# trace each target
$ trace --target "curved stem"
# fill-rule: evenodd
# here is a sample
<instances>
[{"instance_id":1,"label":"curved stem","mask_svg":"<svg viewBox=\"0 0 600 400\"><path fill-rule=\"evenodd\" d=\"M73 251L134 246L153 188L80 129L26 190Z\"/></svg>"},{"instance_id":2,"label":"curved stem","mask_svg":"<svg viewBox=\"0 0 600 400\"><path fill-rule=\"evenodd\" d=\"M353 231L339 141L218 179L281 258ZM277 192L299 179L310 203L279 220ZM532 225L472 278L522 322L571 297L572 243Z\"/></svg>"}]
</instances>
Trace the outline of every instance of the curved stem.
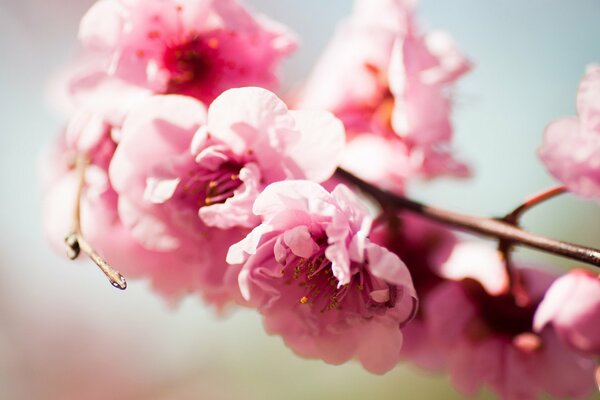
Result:
<instances>
[{"instance_id":1,"label":"curved stem","mask_svg":"<svg viewBox=\"0 0 600 400\"><path fill-rule=\"evenodd\" d=\"M521 275L518 270L514 268L512 261L512 252L514 244L503 239L500 239L498 249L503 257L506 271L509 278L509 288L517 304L525 306L529 301L529 298L523 284ZM560 185L548 189L533 196L525 201L511 212L505 216L502 220L516 227L520 227L520 220L523 214L529 210L549 200L566 192L566 186Z\"/></svg>"},{"instance_id":2,"label":"curved stem","mask_svg":"<svg viewBox=\"0 0 600 400\"><path fill-rule=\"evenodd\" d=\"M125 278L117 271L110 266L93 248L85 239L81 231L80 215L81 205L81 200L85 183L85 173L87 169L88 163L87 159L82 156L78 156L75 162L75 168L79 175L79 178L74 208L71 232L67 235L65 239L67 255L72 260L76 259L82 251L89 256L92 261L97 265L110 281L111 285L119 289L124 290L128 287Z\"/></svg>"},{"instance_id":3,"label":"curved stem","mask_svg":"<svg viewBox=\"0 0 600 400\"><path fill-rule=\"evenodd\" d=\"M426 205L416 201L380 189L370 184L342 169L338 169L335 173L337 177L357 187L374 198L382 205L410 211L426 218L475 233L505 241L513 245L521 245L590 264L600 268L600 250L566 242L556 240L525 231L501 219L472 216Z\"/></svg>"},{"instance_id":4,"label":"curved stem","mask_svg":"<svg viewBox=\"0 0 600 400\"><path fill-rule=\"evenodd\" d=\"M526 212L532 208L544 202L560 195L567 191L566 186L560 185L548 189L530 198L524 202L510 213L506 215L503 219L505 221L513 224L518 225L520 217Z\"/></svg>"}]
</instances>

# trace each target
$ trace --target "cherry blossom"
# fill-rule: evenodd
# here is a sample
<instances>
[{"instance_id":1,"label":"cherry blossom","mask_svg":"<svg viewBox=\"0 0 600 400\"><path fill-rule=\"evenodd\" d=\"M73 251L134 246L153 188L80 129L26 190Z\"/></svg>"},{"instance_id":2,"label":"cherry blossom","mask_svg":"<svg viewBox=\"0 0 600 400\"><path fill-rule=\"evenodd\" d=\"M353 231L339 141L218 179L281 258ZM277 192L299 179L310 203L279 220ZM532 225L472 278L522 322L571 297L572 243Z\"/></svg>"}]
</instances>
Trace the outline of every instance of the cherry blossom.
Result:
<instances>
[{"instance_id":1,"label":"cherry blossom","mask_svg":"<svg viewBox=\"0 0 600 400\"><path fill-rule=\"evenodd\" d=\"M268 333L280 336L296 354L338 365L356 359L370 372L383 375L405 360L432 371L446 371L459 392L470 395L485 387L507 400L537 399L540 395L582 398L590 393L600 354L600 278L589 271L575 270L560 276L540 269L519 266L510 251L523 244L598 265L599 251L525 232L517 221L523 211L541 203L540 196L523 204L507 217L494 219L460 214L412 201L403 194L413 180L470 174L453 149L453 88L472 67L448 33L439 31L421 32L415 17L416 0L356 0L353 14L342 23L291 109L275 93L278 65L296 48L296 40L286 27L248 10L235 0L98 0L84 16L78 29L82 52L56 84L63 92L56 101L65 107L69 121L42 161L44 226L52 244L73 259L81 252L87 253L119 289L127 286L111 279L110 264L128 276L144 278L171 302L193 293L221 311L232 303L258 310ZM577 93L577 117L563 118L548 125L540 155L550 172L574 194L600 199L600 66L589 66ZM452 226L497 238L492 247L466 240L448 230ZM544 200L565 189L547 191Z\"/></svg>"},{"instance_id":2,"label":"cherry blossom","mask_svg":"<svg viewBox=\"0 0 600 400\"><path fill-rule=\"evenodd\" d=\"M600 316L600 277L588 271L582 270L574 270L556 280L546 294L536 313L534 324L535 330L540 331L549 324L554 328L561 339L577 350L594 354L600 354L600 327L598 323Z\"/></svg>"},{"instance_id":3,"label":"cherry blossom","mask_svg":"<svg viewBox=\"0 0 600 400\"><path fill-rule=\"evenodd\" d=\"M365 368L376 373L383 373L395 366L399 359L402 342L401 327L413 317L416 307L416 296L407 267L396 255L369 240L371 220L367 210L346 186L340 184L330 193L317 184L309 181L285 181L270 185L257 197L253 211L264 219L244 240L231 247L227 259L229 264L243 264L239 279L240 287L245 298L263 314L268 333L281 335L288 346L301 356L322 359L329 363L340 364L354 357L358 358Z\"/></svg>"},{"instance_id":4,"label":"cherry blossom","mask_svg":"<svg viewBox=\"0 0 600 400\"><path fill-rule=\"evenodd\" d=\"M434 272L454 253L454 249L457 244L457 239L450 231L441 226L407 213L403 213L399 215L389 215L374 226L370 237L374 242L387 248L405 262L410 272L420 302L419 309L413 320L403 328L404 342L401 351L402 359L413 363L425 369L437 371L443 370L446 364L446 353L431 336L436 334L430 331L425 318L428 314L427 308L430 304L430 292L445 280ZM436 303L436 307L443 306Z\"/></svg>"},{"instance_id":5,"label":"cherry blossom","mask_svg":"<svg viewBox=\"0 0 600 400\"><path fill-rule=\"evenodd\" d=\"M295 39L286 28L262 16L255 16L234 0L99 0L87 13L81 21L79 37L85 51L94 57L99 70L104 71L106 75L149 90L154 93L181 94L193 96L208 104L226 89L243 86L261 86L273 89L277 83L275 70L280 60L295 49Z\"/></svg>"},{"instance_id":6,"label":"cherry blossom","mask_svg":"<svg viewBox=\"0 0 600 400\"><path fill-rule=\"evenodd\" d=\"M422 300L421 318L423 326L421 330L426 333L427 341L421 344L422 352L435 351L438 360L437 369L447 369L455 386L463 393L473 395L482 387L490 387L505 400L536 399L543 393L558 397L583 398L589 394L593 388L594 358L584 355L570 347L560 338L561 333L551 327L543 329L534 329L534 321L542 299L555 278L552 274L538 269L520 267L519 272L529 303L522 305L518 304L510 291L498 292L497 286L508 288L508 282L498 285L483 284L484 280L494 275L501 276L501 272L491 272L480 281L473 277L458 281L441 281ZM457 247L458 255L451 256L446 263L445 270L458 269L457 276L474 267L473 262L479 258L481 270L503 268L502 264L496 263L497 255L490 254L489 263L485 263L481 254L475 256ZM467 267L461 266L461 257Z\"/></svg>"},{"instance_id":7,"label":"cherry blossom","mask_svg":"<svg viewBox=\"0 0 600 400\"><path fill-rule=\"evenodd\" d=\"M259 88L230 89L213 101L207 113L201 102L189 97L170 95L152 97L130 113L124 123L121 141L110 166L111 181L120 197L119 211L123 220L147 247L161 249L176 249L182 235L203 236L214 227L225 229L236 227L253 228L260 220L252 214L252 205L259 192L269 183L287 179L308 179L319 181L327 180L333 173L344 144L344 132L342 124L328 112L306 111L290 111L282 101L269 91Z\"/></svg>"},{"instance_id":8,"label":"cherry blossom","mask_svg":"<svg viewBox=\"0 0 600 400\"><path fill-rule=\"evenodd\" d=\"M423 35L418 32L413 19L414 1L389 1L373 6L373 2L357 1L354 14L344 22L319 62L302 93L300 104L304 107L328 109L341 118L346 125L349 141L348 151L342 165L358 175L388 189L401 191L407 178L422 177L433 177L444 174L464 176L468 171L465 165L454 159L450 152L452 131L450 120L451 102L447 92L451 85L470 69L470 64L461 54L448 34L436 31ZM366 170L359 168L366 155L378 165ZM365 147L371 150L364 154L359 151ZM381 158L372 155L382 153Z\"/></svg>"},{"instance_id":9,"label":"cherry blossom","mask_svg":"<svg viewBox=\"0 0 600 400\"><path fill-rule=\"evenodd\" d=\"M578 117L572 117L559 119L551 123L545 130L544 142L539 151L540 157L552 175L565 184L569 190L582 196L600 198L600 145L600 66L593 65L589 67L581 82L577 95L577 107Z\"/></svg>"},{"instance_id":10,"label":"cherry blossom","mask_svg":"<svg viewBox=\"0 0 600 400\"><path fill-rule=\"evenodd\" d=\"M235 240L236 234L241 238L244 232L216 231L212 235L182 246L177 253L160 251L143 246L123 223L118 212L118 195L110 183L108 169L117 145L111 138L110 126L101 122L101 117L82 114L73 118L64 132L46 153L41 163L43 183L44 227L48 238L59 253L64 254L65 248L64 238L71 228L78 189L78 172L75 168L76 157L86 157L88 165L85 172L85 186L80 199L82 231L86 239L103 258L128 276L149 279L154 289L170 301L175 301L187 294L199 295L209 304L222 308L233 301L243 302L237 286L237 271L235 267L228 267L224 261L227 249L223 244L225 240ZM211 252L201 251L197 249L211 247Z\"/></svg>"}]
</instances>

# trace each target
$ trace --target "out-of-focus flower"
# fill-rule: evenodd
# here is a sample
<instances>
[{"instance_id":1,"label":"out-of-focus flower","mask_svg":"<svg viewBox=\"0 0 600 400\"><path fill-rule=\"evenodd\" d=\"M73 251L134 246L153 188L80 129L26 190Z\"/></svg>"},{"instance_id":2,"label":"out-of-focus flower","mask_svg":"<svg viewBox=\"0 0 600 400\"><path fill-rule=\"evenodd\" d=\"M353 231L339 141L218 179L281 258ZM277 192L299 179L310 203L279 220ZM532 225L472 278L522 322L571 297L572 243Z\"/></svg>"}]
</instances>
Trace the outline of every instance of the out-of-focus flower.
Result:
<instances>
[{"instance_id":1,"label":"out-of-focus flower","mask_svg":"<svg viewBox=\"0 0 600 400\"><path fill-rule=\"evenodd\" d=\"M346 186L340 184L330 193L317 184L309 181L288 181L271 184L261 193L254 204L254 212L263 218L263 223L256 228L241 242L231 247L227 260L230 264L243 264L240 276L240 287L245 298L263 314L268 333L281 335L288 346L301 356L322 359L329 363L340 364L356 356L367 370L383 374L398 363L402 341L401 327L413 317L416 307L416 296L407 267L396 255L369 240L371 220L366 209Z\"/></svg>"},{"instance_id":2,"label":"out-of-focus flower","mask_svg":"<svg viewBox=\"0 0 600 400\"><path fill-rule=\"evenodd\" d=\"M399 256L406 264L409 270L418 296L420 300L420 306L414 319L403 328L404 340L401 352L402 358L428 370L438 371L445 367L447 354L443 349L437 348L437 342L431 339L428 327L425 318L428 312L430 293L444 280L434 272L452 255L456 240L452 232L441 226L408 213L398 215L389 215L374 226L370 237L372 241L385 247Z\"/></svg>"},{"instance_id":3,"label":"out-of-focus flower","mask_svg":"<svg viewBox=\"0 0 600 400\"><path fill-rule=\"evenodd\" d=\"M454 277L463 276L467 279L456 281L441 281L421 299L422 307L417 318L422 324L421 330L427 339L427 343L421 343L425 353L427 348L436 352L439 363L436 367L448 369L454 384L461 392L471 395L484 385L498 393L502 399L510 400L535 399L543 393L559 397L582 398L589 394L593 388L595 362L593 358L575 351L560 339L560 332L549 326L542 330L534 330L534 316L545 293L555 277L538 269L522 268L517 270L529 302L521 306L509 290L507 282L497 285L490 285L490 276L504 276L499 270L482 275L469 273L475 269L473 262L477 259L481 260L479 266L482 270L503 268L502 264L497 262L498 255L490 252L490 262L486 263L481 254L476 257L456 246L458 254L451 256L442 270ZM500 293L498 287L506 288ZM466 265L461 265L461 257Z\"/></svg>"},{"instance_id":4,"label":"out-of-focus flower","mask_svg":"<svg viewBox=\"0 0 600 400\"><path fill-rule=\"evenodd\" d=\"M83 17L80 25L79 38L88 56L93 56L95 68L91 68L87 80L80 76L72 89L76 92L98 84L97 80L107 76L161 94L181 94L195 97L207 104L228 88L246 86L259 86L273 89L277 83L275 69L283 57L295 49L295 40L287 29L262 16L254 16L235 0L100 0Z\"/></svg>"},{"instance_id":5,"label":"out-of-focus flower","mask_svg":"<svg viewBox=\"0 0 600 400\"><path fill-rule=\"evenodd\" d=\"M578 117L562 118L551 123L545 130L544 142L539 151L540 156L545 165L553 176L565 184L569 190L582 196L600 198L600 66L594 65L589 67L581 82L577 95L577 107Z\"/></svg>"},{"instance_id":6,"label":"out-of-focus flower","mask_svg":"<svg viewBox=\"0 0 600 400\"><path fill-rule=\"evenodd\" d=\"M235 299L241 300L237 286L237 274L239 270L224 263L227 247L222 243L235 237L235 231L215 231L211 236L187 243L177 253L154 250L143 246L122 222L118 212L118 196L108 180L108 167L117 145L111 138L111 129L99 118L85 113L74 117L63 134L59 136L57 141L46 153L41 166L43 182L43 219L46 235L57 251L64 254L65 249L64 238L71 230L79 182L79 173L75 168L76 157L85 157L88 162L85 174L85 185L81 195L81 230L87 241L112 265L128 276L150 279L155 290L170 300L176 300L186 294L193 293L201 295L208 303L221 307ZM242 237L245 232L239 231L238 237ZM205 264L214 268L201 268Z\"/></svg>"},{"instance_id":7,"label":"out-of-focus flower","mask_svg":"<svg viewBox=\"0 0 600 400\"><path fill-rule=\"evenodd\" d=\"M452 131L450 121L451 102L447 91L455 81L470 69L470 64L458 50L450 37L440 31L423 35L417 32L412 16L414 1L390 1L374 3L358 0L354 14L342 25L320 61L302 93L300 103L304 107L324 108L334 112L346 125L350 142L343 166L362 177L392 190L400 191L406 179L414 177L433 177L443 174L464 175L468 172L466 166L453 158L450 151ZM383 158L377 158L377 164L384 167L365 171L357 166L364 164L365 156L359 149L366 146L370 149L387 147ZM353 146L355 139L359 144Z\"/></svg>"},{"instance_id":8,"label":"out-of-focus flower","mask_svg":"<svg viewBox=\"0 0 600 400\"><path fill-rule=\"evenodd\" d=\"M500 295L506 293L509 288L509 278L503 262L497 250L491 247L478 242L470 241L464 241L456 245L453 250L450 257L443 263L436 264L432 267L438 275L446 279L460 281L468 278L478 281L487 292L493 295Z\"/></svg>"},{"instance_id":9,"label":"out-of-focus flower","mask_svg":"<svg viewBox=\"0 0 600 400\"><path fill-rule=\"evenodd\" d=\"M600 355L600 276L584 270L573 270L555 281L546 294L537 311L534 322L534 326L537 331L541 330L550 323L561 339L577 350Z\"/></svg>"}]
</instances>

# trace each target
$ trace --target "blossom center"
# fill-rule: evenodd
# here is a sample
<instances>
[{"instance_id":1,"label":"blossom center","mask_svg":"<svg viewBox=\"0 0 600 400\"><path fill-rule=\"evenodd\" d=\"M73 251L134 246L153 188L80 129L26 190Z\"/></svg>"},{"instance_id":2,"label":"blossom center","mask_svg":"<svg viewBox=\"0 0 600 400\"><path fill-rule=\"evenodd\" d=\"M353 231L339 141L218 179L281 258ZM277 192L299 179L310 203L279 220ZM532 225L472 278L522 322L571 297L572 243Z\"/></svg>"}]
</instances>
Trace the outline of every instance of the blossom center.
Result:
<instances>
[{"instance_id":1,"label":"blossom center","mask_svg":"<svg viewBox=\"0 0 600 400\"><path fill-rule=\"evenodd\" d=\"M471 281L467 281L466 285L468 294L476 303L480 309L479 314L484 327L494 332L503 334L510 338L514 338L522 334L532 332L533 328L533 319L537 305L535 302L524 306L517 305L514 298L511 294L505 294L497 296L492 296L486 293L482 286L477 282Z\"/></svg>"},{"instance_id":2,"label":"blossom center","mask_svg":"<svg viewBox=\"0 0 600 400\"><path fill-rule=\"evenodd\" d=\"M163 63L164 67L169 73L169 79L167 87L167 93L182 93L187 94L191 91L200 89L197 87L207 83L215 78L216 69L215 69L219 51L219 40L214 37L202 37L196 36L185 42L167 48L163 56Z\"/></svg>"},{"instance_id":3,"label":"blossom center","mask_svg":"<svg viewBox=\"0 0 600 400\"><path fill-rule=\"evenodd\" d=\"M394 306L394 292L386 303L376 303L369 294L380 286L380 282L376 282L361 268L357 268L349 283L340 285L338 280L332 273L332 262L325 257L325 245L318 251L309 258L301 258L291 254L287 258L282 264L281 274L285 284L297 286L300 290L299 303L318 309L320 313L335 310L342 310L342 304L351 305L358 313L369 312ZM386 289L393 291L385 284Z\"/></svg>"},{"instance_id":4,"label":"blossom center","mask_svg":"<svg viewBox=\"0 0 600 400\"><path fill-rule=\"evenodd\" d=\"M225 162L216 170L209 170L202 168L196 168L189 171L186 177L182 180L177 193L178 200L196 208L226 202L224 201L233 196L235 191L242 183L239 174L242 166L233 162Z\"/></svg>"}]
</instances>

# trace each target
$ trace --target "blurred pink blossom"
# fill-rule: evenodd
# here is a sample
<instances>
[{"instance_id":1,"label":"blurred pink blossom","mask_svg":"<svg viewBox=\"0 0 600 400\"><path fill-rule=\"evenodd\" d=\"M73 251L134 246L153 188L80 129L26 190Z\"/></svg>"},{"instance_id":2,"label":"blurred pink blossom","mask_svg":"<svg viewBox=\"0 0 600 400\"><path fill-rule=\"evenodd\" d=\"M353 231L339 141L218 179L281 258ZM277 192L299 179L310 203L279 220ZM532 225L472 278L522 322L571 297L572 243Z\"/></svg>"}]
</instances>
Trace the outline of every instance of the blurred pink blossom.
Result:
<instances>
[{"instance_id":1,"label":"blurred pink blossom","mask_svg":"<svg viewBox=\"0 0 600 400\"><path fill-rule=\"evenodd\" d=\"M559 119L551 123L545 130L544 142L539 151L540 156L545 165L553 176L565 184L569 190L582 196L600 198L600 66L594 65L589 67L581 82L577 95L577 107L578 117L572 117Z\"/></svg>"},{"instance_id":2,"label":"blurred pink blossom","mask_svg":"<svg viewBox=\"0 0 600 400\"><path fill-rule=\"evenodd\" d=\"M329 109L343 120L349 134L348 151L342 165L363 178L392 190L401 191L406 178L421 177L433 177L445 174L462 176L468 173L466 166L453 158L450 151L452 131L450 121L451 103L448 90L454 82L470 69L470 64L458 50L450 36L442 32L433 32L423 35L418 32L413 19L414 1L365 2L356 1L354 13L340 28L319 62L300 97L301 107ZM377 168L361 168L367 155L377 164ZM366 156L359 151L365 147L371 150ZM383 155L379 158L373 155L377 152Z\"/></svg>"},{"instance_id":3,"label":"blurred pink blossom","mask_svg":"<svg viewBox=\"0 0 600 400\"><path fill-rule=\"evenodd\" d=\"M523 268L518 270L530 303L520 306L510 292L499 293L495 290L491 294L478 280L471 278L458 282L446 281L439 284L426 296L422 298L422 329L429 341L422 345L442 354L437 357L443 360L454 384L462 392L471 396L484 385L495 391L502 399L511 400L537 399L542 393L558 397L583 398L592 392L595 358L581 354L565 344L559 337L560 333L550 327L534 332L534 316L542 298L555 277L538 269ZM503 267L492 259L490 263L479 263L480 269ZM466 264L472 266L473 258L464 252ZM455 257L451 265L460 265ZM499 272L491 272L491 277Z\"/></svg>"},{"instance_id":4,"label":"blurred pink blossom","mask_svg":"<svg viewBox=\"0 0 600 400\"><path fill-rule=\"evenodd\" d=\"M429 336L435 333L430 333L425 318L428 313L427 308L430 303L430 293L444 280L434 272L448 259L452 253L457 241L453 233L444 227L408 213L403 213L399 215L388 215L387 219L375 225L370 237L372 241L389 249L405 262L409 270L418 296L420 300L420 306L414 319L403 328L404 341L401 353L403 359L411 362L425 369L438 371L444 368L446 364L446 352L439 348L437 342Z\"/></svg>"},{"instance_id":5,"label":"blurred pink blossom","mask_svg":"<svg viewBox=\"0 0 600 400\"><path fill-rule=\"evenodd\" d=\"M73 117L66 130L46 153L41 164L43 183L43 222L47 237L57 251L64 254L65 250L64 237L70 232L79 181L78 173L75 169L75 158L84 155L89 161L85 176L85 186L81 200L81 228L84 236L107 261L128 276L149 279L156 290L170 300L176 300L186 294L193 293L201 295L208 303L222 307L236 297L241 300L237 286L237 271L235 267L227 267L224 261L227 248L223 246L223 241L236 235L233 231L216 231L211 236L187 243L177 253L154 250L143 246L123 223L118 212L118 196L108 180L108 167L117 145L110 137L111 129L99 119L84 114ZM211 248L210 252L200 252L198 248ZM201 268L205 264L216 268Z\"/></svg>"},{"instance_id":6,"label":"blurred pink blossom","mask_svg":"<svg viewBox=\"0 0 600 400\"><path fill-rule=\"evenodd\" d=\"M600 276L584 270L573 270L556 280L547 292L536 313L534 323L535 331L541 331L546 325L552 325L560 338L575 349L584 352L600 355Z\"/></svg>"},{"instance_id":7,"label":"blurred pink blossom","mask_svg":"<svg viewBox=\"0 0 600 400\"><path fill-rule=\"evenodd\" d=\"M329 363L340 364L354 357L358 358L365 368L376 373L384 373L394 367L399 360L402 341L401 327L412 318L416 309L416 296L407 267L396 255L369 240L371 221L367 210L346 186L340 184L330 193L317 184L309 181L288 181L271 184L258 196L253 212L263 218L263 223L256 228L241 242L231 247L227 260L230 264L243 264L240 276L240 287L245 298L263 314L268 333L281 335L288 346L301 356L322 359Z\"/></svg>"},{"instance_id":8,"label":"blurred pink blossom","mask_svg":"<svg viewBox=\"0 0 600 400\"><path fill-rule=\"evenodd\" d=\"M296 48L295 39L286 28L262 16L254 16L235 0L100 0L86 13L81 22L79 36L87 57L92 57L94 61L86 80L80 76L73 88L74 92L88 89L90 81L105 78L109 78L162 94L180 94L192 96L208 104L226 89L244 86L260 86L272 89L278 84L275 69L283 57L288 55Z\"/></svg>"}]
</instances>

